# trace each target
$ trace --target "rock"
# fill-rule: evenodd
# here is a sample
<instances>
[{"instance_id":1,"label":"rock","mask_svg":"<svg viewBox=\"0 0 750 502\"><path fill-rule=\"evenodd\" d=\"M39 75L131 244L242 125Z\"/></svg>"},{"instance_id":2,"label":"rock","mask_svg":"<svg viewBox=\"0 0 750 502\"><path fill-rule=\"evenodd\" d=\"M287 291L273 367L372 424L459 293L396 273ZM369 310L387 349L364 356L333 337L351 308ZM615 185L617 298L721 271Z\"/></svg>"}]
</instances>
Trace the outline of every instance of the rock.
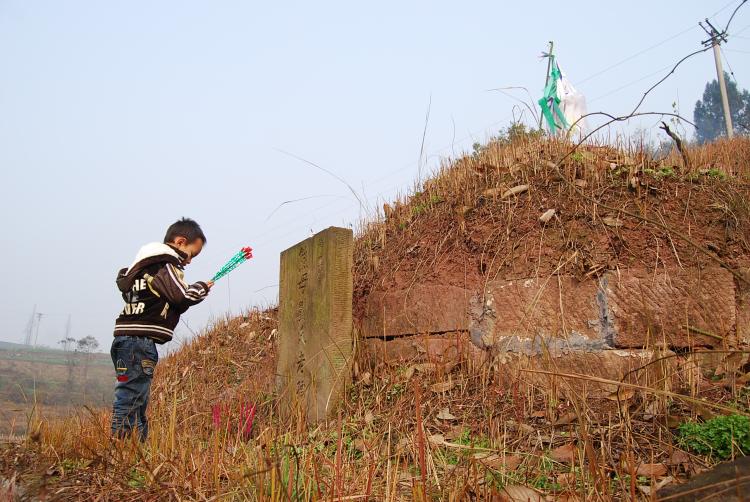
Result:
<instances>
[{"instance_id":1,"label":"rock","mask_svg":"<svg viewBox=\"0 0 750 502\"><path fill-rule=\"evenodd\" d=\"M683 485L671 485L662 489L657 492L657 500L667 499L671 502L711 501L720 502L738 502L747 500L747 495L750 491L750 456L745 456L730 462L725 462L706 472L699 474Z\"/></svg>"},{"instance_id":2,"label":"rock","mask_svg":"<svg viewBox=\"0 0 750 502\"><path fill-rule=\"evenodd\" d=\"M525 192L529 189L529 185L518 185L504 192L501 198L504 199L511 196L518 195Z\"/></svg>"},{"instance_id":3,"label":"rock","mask_svg":"<svg viewBox=\"0 0 750 502\"><path fill-rule=\"evenodd\" d=\"M555 209L549 209L546 211L540 216L539 221L544 224L548 223L552 218L555 215L556 211Z\"/></svg>"},{"instance_id":4,"label":"rock","mask_svg":"<svg viewBox=\"0 0 750 502\"><path fill-rule=\"evenodd\" d=\"M618 219L619 218L612 217L606 216L608 217L602 217L601 220L606 226L613 227L618 228L616 227L621 227L623 224L622 220Z\"/></svg>"},{"instance_id":5,"label":"rock","mask_svg":"<svg viewBox=\"0 0 750 502\"><path fill-rule=\"evenodd\" d=\"M436 418L441 419L439 420L450 421L456 420L459 418L450 413L450 412L448 408L444 408L440 410L441 411L437 414Z\"/></svg>"}]
</instances>

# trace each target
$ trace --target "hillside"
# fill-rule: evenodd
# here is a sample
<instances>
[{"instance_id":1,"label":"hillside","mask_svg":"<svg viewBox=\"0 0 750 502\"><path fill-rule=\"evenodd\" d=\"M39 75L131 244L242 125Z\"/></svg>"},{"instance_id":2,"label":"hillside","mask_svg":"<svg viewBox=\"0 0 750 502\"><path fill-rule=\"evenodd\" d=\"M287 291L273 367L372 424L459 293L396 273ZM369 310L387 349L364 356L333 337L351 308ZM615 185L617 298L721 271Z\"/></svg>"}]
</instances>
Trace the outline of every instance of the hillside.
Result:
<instances>
[{"instance_id":1,"label":"hillside","mask_svg":"<svg viewBox=\"0 0 750 502\"><path fill-rule=\"evenodd\" d=\"M700 450L677 431L679 424L735 414L741 418L750 414L750 395L747 391L747 351L721 348L698 353L657 348L634 374L645 379L624 379L624 387L585 378L572 381L560 374L541 379L490 360L480 364L464 353L450 362L435 360L428 351L398 363L359 359L338 419L308 430L300 419L281 419L274 392L276 311L250 311L236 318L221 320L159 364L152 392L150 438L144 447L132 444L120 449L108 440L108 414L88 411L65 421L40 418L26 445L7 446L0 462L0 477L17 476L18 491L49 494L60 500L106 498L270 500L535 500L646 499L660 484L677 483L717 463L722 456ZM371 294L425 283L480 288L486 281L563 274L584 279L635 265L650 268L719 266L738 273L750 265L750 140L743 138L690 149L688 167L676 151L660 159L636 148L588 146L573 151L571 145L515 131L448 165L403 200L386 205L380 218L365 225L355 241L355 317L364 318ZM538 219L552 208L556 213L543 225ZM254 405L257 411L250 420L247 410Z\"/></svg>"}]
</instances>

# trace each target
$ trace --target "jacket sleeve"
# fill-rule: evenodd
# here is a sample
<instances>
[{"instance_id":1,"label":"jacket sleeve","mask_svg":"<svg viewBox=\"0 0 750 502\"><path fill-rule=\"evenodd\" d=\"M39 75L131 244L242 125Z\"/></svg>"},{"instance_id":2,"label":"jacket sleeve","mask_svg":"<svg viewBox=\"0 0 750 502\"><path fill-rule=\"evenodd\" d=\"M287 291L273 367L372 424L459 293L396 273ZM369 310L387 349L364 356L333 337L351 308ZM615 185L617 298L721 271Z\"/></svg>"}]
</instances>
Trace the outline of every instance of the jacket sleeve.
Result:
<instances>
[{"instance_id":1,"label":"jacket sleeve","mask_svg":"<svg viewBox=\"0 0 750 502\"><path fill-rule=\"evenodd\" d=\"M184 274L181 270L168 263L157 272L153 277L151 285L169 304L180 312L184 312L188 308L199 303L204 300L209 291L207 284L201 281L188 285L183 281Z\"/></svg>"}]
</instances>

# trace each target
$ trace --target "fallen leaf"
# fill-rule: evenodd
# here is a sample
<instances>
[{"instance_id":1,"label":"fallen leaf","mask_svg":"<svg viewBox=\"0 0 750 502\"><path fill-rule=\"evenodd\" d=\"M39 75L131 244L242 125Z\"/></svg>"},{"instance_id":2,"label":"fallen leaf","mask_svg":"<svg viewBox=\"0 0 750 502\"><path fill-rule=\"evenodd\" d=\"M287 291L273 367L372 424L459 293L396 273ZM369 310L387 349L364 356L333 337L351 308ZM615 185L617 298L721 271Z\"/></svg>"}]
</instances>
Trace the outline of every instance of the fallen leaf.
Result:
<instances>
[{"instance_id":1,"label":"fallen leaf","mask_svg":"<svg viewBox=\"0 0 750 502\"><path fill-rule=\"evenodd\" d=\"M504 199L511 196L516 195L518 195L525 192L529 189L529 185L518 185L504 192L501 198Z\"/></svg>"},{"instance_id":2,"label":"fallen leaf","mask_svg":"<svg viewBox=\"0 0 750 502\"><path fill-rule=\"evenodd\" d=\"M600 218L604 224L611 227L618 227L622 226L623 222L620 219L612 217L607 216L607 217Z\"/></svg>"},{"instance_id":3,"label":"fallen leaf","mask_svg":"<svg viewBox=\"0 0 750 502\"><path fill-rule=\"evenodd\" d=\"M542 410L538 411L536 411L531 414L532 417L537 418L543 418L546 416L546 412Z\"/></svg>"},{"instance_id":4,"label":"fallen leaf","mask_svg":"<svg viewBox=\"0 0 750 502\"><path fill-rule=\"evenodd\" d=\"M532 434L535 430L533 427L527 424L523 423L516 422L512 420L507 420L505 423L506 427L511 430L515 430L528 434Z\"/></svg>"},{"instance_id":5,"label":"fallen leaf","mask_svg":"<svg viewBox=\"0 0 750 502\"><path fill-rule=\"evenodd\" d=\"M567 425L572 423L576 421L578 417L574 410L563 415L556 420L552 425L557 426Z\"/></svg>"},{"instance_id":6,"label":"fallen leaf","mask_svg":"<svg viewBox=\"0 0 750 502\"><path fill-rule=\"evenodd\" d=\"M556 211L555 209L549 209L543 213L540 217L539 220L540 222L545 224L549 222L552 218L555 215Z\"/></svg>"},{"instance_id":7,"label":"fallen leaf","mask_svg":"<svg viewBox=\"0 0 750 502\"><path fill-rule=\"evenodd\" d=\"M519 485L510 485L505 487L498 492L500 502L542 502L545 500L541 494L531 488Z\"/></svg>"},{"instance_id":8,"label":"fallen leaf","mask_svg":"<svg viewBox=\"0 0 750 502\"><path fill-rule=\"evenodd\" d=\"M652 477L660 477L666 475L667 471L667 467L663 463L659 463L647 464L644 463L639 465L636 471L636 475L641 476Z\"/></svg>"},{"instance_id":9,"label":"fallen leaf","mask_svg":"<svg viewBox=\"0 0 750 502\"><path fill-rule=\"evenodd\" d=\"M631 388L620 387L618 390L606 396L607 400L618 401L627 401L635 396L635 390Z\"/></svg>"},{"instance_id":10,"label":"fallen leaf","mask_svg":"<svg viewBox=\"0 0 750 502\"><path fill-rule=\"evenodd\" d=\"M521 461L520 457L513 455L501 455L489 452L480 452L474 454L472 457L486 467L495 470L515 470L520 465Z\"/></svg>"},{"instance_id":11,"label":"fallen leaf","mask_svg":"<svg viewBox=\"0 0 750 502\"><path fill-rule=\"evenodd\" d=\"M561 463L571 463L575 460L576 456L577 450L574 443L568 443L554 449L550 452L550 457L554 460Z\"/></svg>"},{"instance_id":12,"label":"fallen leaf","mask_svg":"<svg viewBox=\"0 0 750 502\"><path fill-rule=\"evenodd\" d=\"M447 382L442 382L436 383L430 386L430 390L434 392L446 392L451 389L455 386L455 382L453 381L445 381Z\"/></svg>"},{"instance_id":13,"label":"fallen leaf","mask_svg":"<svg viewBox=\"0 0 750 502\"><path fill-rule=\"evenodd\" d=\"M577 187L581 187L582 188L587 186L587 181L583 179L576 179L574 182Z\"/></svg>"},{"instance_id":14,"label":"fallen leaf","mask_svg":"<svg viewBox=\"0 0 750 502\"><path fill-rule=\"evenodd\" d=\"M440 410L441 411L437 414L437 418L441 420L451 421L452 420L457 420L457 417L450 413L447 407Z\"/></svg>"},{"instance_id":15,"label":"fallen leaf","mask_svg":"<svg viewBox=\"0 0 750 502\"><path fill-rule=\"evenodd\" d=\"M250 323L248 322L244 322L239 325L239 328L244 328L248 326L249 326Z\"/></svg>"},{"instance_id":16,"label":"fallen leaf","mask_svg":"<svg viewBox=\"0 0 750 502\"><path fill-rule=\"evenodd\" d=\"M670 456L666 464L674 466L680 465L687 464L690 462L690 457L686 452L679 450L675 450Z\"/></svg>"},{"instance_id":17,"label":"fallen leaf","mask_svg":"<svg viewBox=\"0 0 750 502\"><path fill-rule=\"evenodd\" d=\"M361 438L356 438L353 443L354 448L360 451L361 452L365 452L367 451L367 447L363 439Z\"/></svg>"}]
</instances>

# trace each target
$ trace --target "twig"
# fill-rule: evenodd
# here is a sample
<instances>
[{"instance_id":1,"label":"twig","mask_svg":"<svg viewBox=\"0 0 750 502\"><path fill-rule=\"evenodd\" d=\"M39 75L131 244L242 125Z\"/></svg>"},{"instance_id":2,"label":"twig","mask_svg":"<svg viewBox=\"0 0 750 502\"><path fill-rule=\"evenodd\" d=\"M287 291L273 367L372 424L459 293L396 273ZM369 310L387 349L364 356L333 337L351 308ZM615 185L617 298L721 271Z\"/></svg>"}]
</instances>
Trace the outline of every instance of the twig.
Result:
<instances>
[{"instance_id":1,"label":"twig","mask_svg":"<svg viewBox=\"0 0 750 502\"><path fill-rule=\"evenodd\" d=\"M682 157L685 169L689 169L690 165L687 153L683 145L683 142L679 136L674 132L670 128L666 123L667 122L662 121L662 126L660 126L660 129L664 130L667 135L674 141L677 148Z\"/></svg>"},{"instance_id":2,"label":"twig","mask_svg":"<svg viewBox=\"0 0 750 502\"><path fill-rule=\"evenodd\" d=\"M720 340L724 340L724 337L712 333L693 326L687 325L683 325L682 328L699 334L705 336L711 337Z\"/></svg>"}]
</instances>

